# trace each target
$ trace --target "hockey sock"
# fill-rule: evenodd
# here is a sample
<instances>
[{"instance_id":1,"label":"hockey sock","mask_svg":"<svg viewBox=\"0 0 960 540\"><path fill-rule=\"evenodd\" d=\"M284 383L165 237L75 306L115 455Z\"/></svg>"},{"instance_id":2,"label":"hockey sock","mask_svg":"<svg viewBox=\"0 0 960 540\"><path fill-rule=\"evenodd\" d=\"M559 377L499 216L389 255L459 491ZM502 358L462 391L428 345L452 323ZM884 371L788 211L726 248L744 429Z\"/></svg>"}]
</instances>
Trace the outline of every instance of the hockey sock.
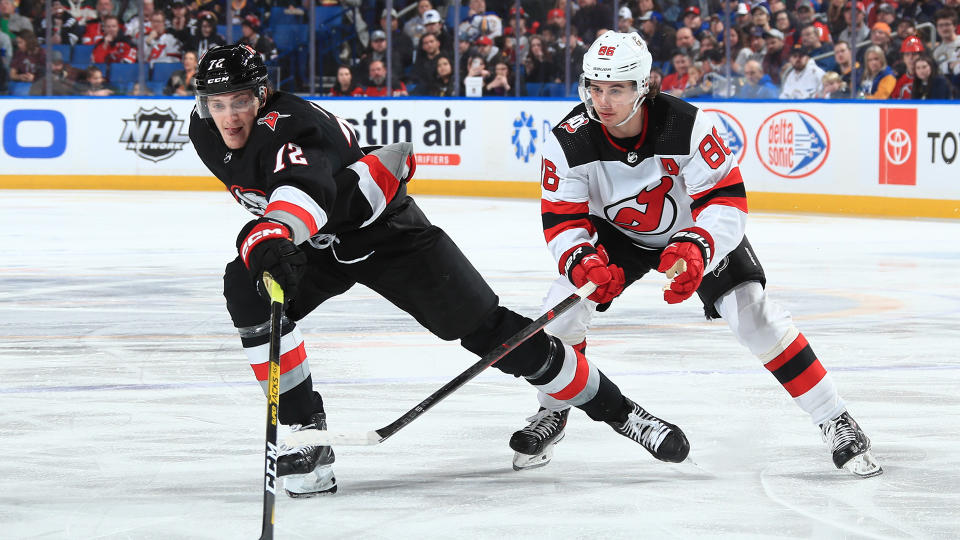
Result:
<instances>
[{"instance_id":1,"label":"hockey sock","mask_svg":"<svg viewBox=\"0 0 960 540\"><path fill-rule=\"evenodd\" d=\"M570 346L563 344L558 338L549 337L550 348L546 363L536 373L526 376L527 380L540 391L557 400L563 401L584 411L591 419L599 421L619 420L625 408L625 400L618 387L613 383L582 354Z\"/></svg>"},{"instance_id":2,"label":"hockey sock","mask_svg":"<svg viewBox=\"0 0 960 540\"><path fill-rule=\"evenodd\" d=\"M822 365L804 336L794 326L788 332L773 349L760 356L766 369L771 372L799 406L811 416L814 424L818 425L840 414L845 407L830 376Z\"/></svg>"},{"instance_id":3,"label":"hockey sock","mask_svg":"<svg viewBox=\"0 0 960 540\"><path fill-rule=\"evenodd\" d=\"M307 404L313 400L309 365L301 332L294 322L284 318L282 328L280 366L280 422L284 424L296 424L314 412L320 412ZM266 395L269 375L269 323L239 329L242 345L257 379ZM282 406L288 398L286 394L302 386L306 389L297 390L305 393L305 397L294 398L286 409Z\"/></svg>"},{"instance_id":4,"label":"hockey sock","mask_svg":"<svg viewBox=\"0 0 960 540\"><path fill-rule=\"evenodd\" d=\"M279 423L286 425L305 425L311 423L311 416L316 413L324 411L322 397L312 389L312 379L309 374L306 379L293 388L280 394L279 413Z\"/></svg>"}]
</instances>

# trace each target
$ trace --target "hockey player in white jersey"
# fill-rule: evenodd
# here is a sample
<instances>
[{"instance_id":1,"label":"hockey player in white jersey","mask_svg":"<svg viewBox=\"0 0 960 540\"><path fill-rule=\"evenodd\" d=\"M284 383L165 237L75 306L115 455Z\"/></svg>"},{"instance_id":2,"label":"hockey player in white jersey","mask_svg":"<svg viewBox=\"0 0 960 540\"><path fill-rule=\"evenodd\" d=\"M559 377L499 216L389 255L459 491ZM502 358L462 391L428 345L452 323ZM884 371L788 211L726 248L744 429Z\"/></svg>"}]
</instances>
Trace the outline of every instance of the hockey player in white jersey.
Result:
<instances>
[{"instance_id":1,"label":"hockey player in white jersey","mask_svg":"<svg viewBox=\"0 0 960 540\"><path fill-rule=\"evenodd\" d=\"M709 319L723 317L740 343L753 352L821 431L831 450L835 466L865 477L883 473L870 450L870 441L850 415L832 380L787 311L766 297L764 270L744 233L747 215L746 193L737 161L711 121L697 107L648 87L652 57L639 34L606 32L593 43L584 58L579 90L581 101L550 133L541 158L542 216L545 238L561 275L551 286L544 305L551 306L588 280L599 285L595 294L547 327L548 331L581 352L586 346L586 330L594 311L605 311L622 290L654 268L671 280L662 297L673 305L698 293ZM554 445L563 437L569 406L539 391L540 410L510 439L516 470L546 465L550 461Z\"/></svg>"}]
</instances>

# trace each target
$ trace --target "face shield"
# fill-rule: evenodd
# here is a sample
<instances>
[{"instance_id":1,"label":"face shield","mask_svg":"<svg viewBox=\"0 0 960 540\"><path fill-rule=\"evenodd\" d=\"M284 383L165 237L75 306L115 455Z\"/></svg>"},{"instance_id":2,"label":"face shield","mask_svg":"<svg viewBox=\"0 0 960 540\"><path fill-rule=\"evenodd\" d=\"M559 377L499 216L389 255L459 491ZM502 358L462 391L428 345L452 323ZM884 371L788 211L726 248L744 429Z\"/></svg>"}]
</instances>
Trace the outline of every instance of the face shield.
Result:
<instances>
[{"instance_id":1,"label":"face shield","mask_svg":"<svg viewBox=\"0 0 960 540\"><path fill-rule=\"evenodd\" d=\"M259 107L259 102L252 90L243 90L223 94L203 95L196 95L196 101L198 114L201 118L208 119L216 117L227 117L235 114L241 116L252 113L256 113Z\"/></svg>"},{"instance_id":2,"label":"face shield","mask_svg":"<svg viewBox=\"0 0 960 540\"><path fill-rule=\"evenodd\" d=\"M594 84L581 73L578 91L581 99L585 105L588 114L593 120L600 121L596 114L595 108L599 105L612 108L619 111L628 106L630 107L630 114L622 121L616 124L617 128L630 120L635 115L643 100L643 96L638 92L636 81L604 81L605 84ZM608 84L612 82L621 83L616 85Z\"/></svg>"}]
</instances>

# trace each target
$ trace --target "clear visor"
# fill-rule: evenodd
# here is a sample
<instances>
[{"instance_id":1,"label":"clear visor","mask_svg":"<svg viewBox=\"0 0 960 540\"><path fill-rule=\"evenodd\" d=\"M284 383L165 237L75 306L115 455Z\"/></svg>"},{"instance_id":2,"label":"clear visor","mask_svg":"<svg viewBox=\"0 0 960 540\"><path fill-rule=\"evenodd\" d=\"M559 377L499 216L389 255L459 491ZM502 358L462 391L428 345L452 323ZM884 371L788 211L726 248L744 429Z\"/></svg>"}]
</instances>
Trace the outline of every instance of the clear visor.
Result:
<instances>
[{"instance_id":1,"label":"clear visor","mask_svg":"<svg viewBox=\"0 0 960 540\"><path fill-rule=\"evenodd\" d=\"M252 89L242 91L204 96L199 95L196 97L198 114L202 118L223 117L235 115L242 115L257 111L259 104L258 100L255 98Z\"/></svg>"},{"instance_id":2,"label":"clear visor","mask_svg":"<svg viewBox=\"0 0 960 540\"><path fill-rule=\"evenodd\" d=\"M584 84L587 95L594 107L598 107L609 106L618 107L626 105L632 105L639 97L636 85L633 81L620 81L602 82L598 83L586 80Z\"/></svg>"},{"instance_id":3,"label":"clear visor","mask_svg":"<svg viewBox=\"0 0 960 540\"><path fill-rule=\"evenodd\" d=\"M628 104L632 106L632 111L626 118L617 125L622 125L631 119L635 114L643 100L640 95L636 84L632 81L615 81L595 83L581 74L578 90L581 100L585 105L588 116L595 121L601 121L595 111L595 107L608 108L618 108Z\"/></svg>"}]
</instances>

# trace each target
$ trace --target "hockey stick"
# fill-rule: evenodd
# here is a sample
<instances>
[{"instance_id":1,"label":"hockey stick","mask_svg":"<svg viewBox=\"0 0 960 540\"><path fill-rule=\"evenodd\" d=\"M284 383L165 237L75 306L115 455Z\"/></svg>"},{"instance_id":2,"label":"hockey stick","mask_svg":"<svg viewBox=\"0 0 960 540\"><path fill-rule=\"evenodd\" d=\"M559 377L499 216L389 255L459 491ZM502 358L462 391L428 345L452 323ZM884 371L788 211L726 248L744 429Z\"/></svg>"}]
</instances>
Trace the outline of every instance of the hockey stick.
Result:
<instances>
[{"instance_id":1,"label":"hockey stick","mask_svg":"<svg viewBox=\"0 0 960 540\"><path fill-rule=\"evenodd\" d=\"M283 313L284 291L268 272L264 272L263 281L271 300L271 320L269 346L268 406L267 407L263 505L261 540L272 540L274 536L275 507L277 480L277 459L278 455L277 438L279 398L281 323Z\"/></svg>"},{"instance_id":2,"label":"hockey stick","mask_svg":"<svg viewBox=\"0 0 960 540\"><path fill-rule=\"evenodd\" d=\"M484 356L480 360L422 401L408 412L387 426L369 432L356 432L313 430L296 431L284 440L284 444L292 446L312 445L331 446L362 446L379 444L413 421L439 402L516 348L543 328L550 322L567 311L581 300L594 292L596 285L590 281L495 349Z\"/></svg>"}]
</instances>

